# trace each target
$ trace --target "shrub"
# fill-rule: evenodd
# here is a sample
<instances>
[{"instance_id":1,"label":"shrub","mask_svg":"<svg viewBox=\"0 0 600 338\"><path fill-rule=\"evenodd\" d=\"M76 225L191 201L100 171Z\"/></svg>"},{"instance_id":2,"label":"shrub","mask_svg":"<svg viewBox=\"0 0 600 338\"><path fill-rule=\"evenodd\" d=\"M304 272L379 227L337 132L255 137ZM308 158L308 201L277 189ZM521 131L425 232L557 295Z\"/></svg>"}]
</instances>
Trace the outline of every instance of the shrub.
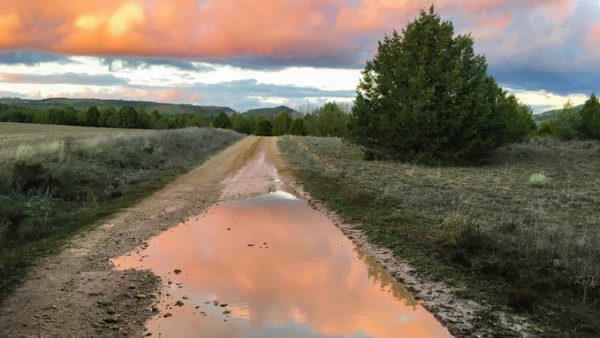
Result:
<instances>
[{"instance_id":1,"label":"shrub","mask_svg":"<svg viewBox=\"0 0 600 338\"><path fill-rule=\"evenodd\" d=\"M554 136L556 135L557 125L556 119L550 119L552 120L547 120L542 122L539 127L538 130L538 135L544 137L549 137Z\"/></svg>"},{"instance_id":2,"label":"shrub","mask_svg":"<svg viewBox=\"0 0 600 338\"><path fill-rule=\"evenodd\" d=\"M51 188L51 177L47 174L48 170L42 163L33 163L25 161L17 161L13 166L13 176L12 174L14 188L19 191L28 192L48 190Z\"/></svg>"},{"instance_id":3,"label":"shrub","mask_svg":"<svg viewBox=\"0 0 600 338\"><path fill-rule=\"evenodd\" d=\"M493 78L486 74L487 66L485 57L474 53L472 37L463 35L455 36L452 22L441 20L432 7L429 12L421 11L420 17L409 24L400 34L395 31L380 42L375 58L368 62L362 74L353 111L352 140L370 148L379 148L396 157L407 159L464 161L481 155L505 142L523 139L532 127L531 114L514 99L500 89ZM515 120L520 125L514 128Z\"/></svg>"},{"instance_id":4,"label":"shrub","mask_svg":"<svg viewBox=\"0 0 600 338\"><path fill-rule=\"evenodd\" d=\"M531 174L528 181L531 186L538 187L544 187L550 184L550 179L543 173L534 173L532 174Z\"/></svg>"}]
</instances>

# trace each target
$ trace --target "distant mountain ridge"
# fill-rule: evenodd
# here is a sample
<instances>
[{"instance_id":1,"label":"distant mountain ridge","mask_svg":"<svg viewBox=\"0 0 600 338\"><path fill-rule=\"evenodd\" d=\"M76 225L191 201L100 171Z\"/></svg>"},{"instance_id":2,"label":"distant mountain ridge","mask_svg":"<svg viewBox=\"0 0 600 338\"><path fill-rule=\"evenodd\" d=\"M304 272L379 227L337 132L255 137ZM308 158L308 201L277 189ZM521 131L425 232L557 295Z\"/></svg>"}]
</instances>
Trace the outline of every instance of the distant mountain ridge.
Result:
<instances>
[{"instance_id":1,"label":"distant mountain ridge","mask_svg":"<svg viewBox=\"0 0 600 338\"><path fill-rule=\"evenodd\" d=\"M124 106L131 106L135 108L143 107L149 113L156 110L163 114L185 114L202 113L209 116L217 115L222 112L224 112L229 115L236 111L228 107L214 106L201 106L189 104L179 104L163 103L148 101L123 100L111 99L97 99L59 98L52 98L37 100L14 98L0 98L0 103L10 105L22 106L35 109L44 109L72 107L78 110L86 110L92 106L96 106L100 109L113 107L118 109Z\"/></svg>"},{"instance_id":2,"label":"distant mountain ridge","mask_svg":"<svg viewBox=\"0 0 600 338\"><path fill-rule=\"evenodd\" d=\"M248 110L243 114L255 116L275 117L278 114L282 112L286 112L293 118L300 118L304 116L302 113L295 110L287 106L281 105L281 106L270 108L260 108Z\"/></svg>"},{"instance_id":3,"label":"distant mountain ridge","mask_svg":"<svg viewBox=\"0 0 600 338\"><path fill-rule=\"evenodd\" d=\"M537 124L541 124L545 121L554 119L559 111L563 110L561 109L553 109L555 110L550 110L542 113L533 115L534 120ZM578 105L580 106L576 106L573 108L577 111L581 110L583 107L583 105Z\"/></svg>"},{"instance_id":4,"label":"distant mountain ridge","mask_svg":"<svg viewBox=\"0 0 600 338\"><path fill-rule=\"evenodd\" d=\"M135 108L143 107L149 113L155 110L164 115L201 113L207 116L215 116L222 112L230 115L237 112L233 109L225 106L202 106L190 104L182 104L164 103L149 101L111 99L77 98L50 98L37 100L16 98L0 98L0 104L12 105L25 107L33 109L46 109L71 107L77 110L82 111L89 109L91 106L95 106L99 109L109 108L113 107L119 109L124 106L131 106ZM283 105L276 107L251 109L243 113L256 116L274 117L281 112L288 112L292 118L297 118L303 117L303 114L289 107Z\"/></svg>"}]
</instances>

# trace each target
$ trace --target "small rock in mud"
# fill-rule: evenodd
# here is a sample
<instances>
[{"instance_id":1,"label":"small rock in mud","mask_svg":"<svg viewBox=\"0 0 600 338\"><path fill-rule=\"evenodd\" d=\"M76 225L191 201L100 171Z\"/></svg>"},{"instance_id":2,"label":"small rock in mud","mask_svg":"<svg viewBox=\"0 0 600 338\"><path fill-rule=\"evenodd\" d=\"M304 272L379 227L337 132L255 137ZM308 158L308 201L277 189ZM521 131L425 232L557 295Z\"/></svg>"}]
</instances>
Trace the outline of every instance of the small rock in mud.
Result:
<instances>
[{"instance_id":1,"label":"small rock in mud","mask_svg":"<svg viewBox=\"0 0 600 338\"><path fill-rule=\"evenodd\" d=\"M256 244L247 244L248 247L252 247Z\"/></svg>"},{"instance_id":2,"label":"small rock in mud","mask_svg":"<svg viewBox=\"0 0 600 338\"><path fill-rule=\"evenodd\" d=\"M226 310L222 312L224 313L222 314L226 315L231 313L231 311L230 310Z\"/></svg>"},{"instance_id":3,"label":"small rock in mud","mask_svg":"<svg viewBox=\"0 0 600 338\"><path fill-rule=\"evenodd\" d=\"M183 271L180 269L175 269L172 271L176 274L179 274Z\"/></svg>"},{"instance_id":4,"label":"small rock in mud","mask_svg":"<svg viewBox=\"0 0 600 338\"><path fill-rule=\"evenodd\" d=\"M227 228L227 231L231 231L231 228Z\"/></svg>"},{"instance_id":5,"label":"small rock in mud","mask_svg":"<svg viewBox=\"0 0 600 338\"><path fill-rule=\"evenodd\" d=\"M226 303L224 303L219 305L222 307L225 307L229 304Z\"/></svg>"},{"instance_id":6,"label":"small rock in mud","mask_svg":"<svg viewBox=\"0 0 600 338\"><path fill-rule=\"evenodd\" d=\"M166 318L173 316L171 313L165 313L163 317Z\"/></svg>"},{"instance_id":7,"label":"small rock in mud","mask_svg":"<svg viewBox=\"0 0 600 338\"><path fill-rule=\"evenodd\" d=\"M175 304L176 306L180 306L180 307L184 305L184 302L180 301L182 300L177 300Z\"/></svg>"},{"instance_id":8,"label":"small rock in mud","mask_svg":"<svg viewBox=\"0 0 600 338\"><path fill-rule=\"evenodd\" d=\"M138 299L145 299L148 297L144 294L140 293L141 294L137 294L136 297Z\"/></svg>"}]
</instances>

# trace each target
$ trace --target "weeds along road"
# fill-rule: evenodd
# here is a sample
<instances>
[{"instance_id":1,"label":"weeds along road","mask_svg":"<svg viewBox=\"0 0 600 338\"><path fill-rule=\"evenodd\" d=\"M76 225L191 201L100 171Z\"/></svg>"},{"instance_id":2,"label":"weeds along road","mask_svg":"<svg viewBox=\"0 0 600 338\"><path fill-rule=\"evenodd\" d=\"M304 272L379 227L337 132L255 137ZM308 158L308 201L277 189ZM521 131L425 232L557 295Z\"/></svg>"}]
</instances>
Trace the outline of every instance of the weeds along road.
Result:
<instances>
[{"instance_id":1,"label":"weeds along road","mask_svg":"<svg viewBox=\"0 0 600 338\"><path fill-rule=\"evenodd\" d=\"M157 296L159 282L155 276L148 272L131 270L115 271L109 259L122 255L143 245L148 238L176 225L189 216L199 214L215 203L221 195L223 180L242 167L255 151L264 150L267 158L286 174L281 161L277 155L276 138L247 137L212 158L196 169L178 178L156 193L143 200L131 208L121 211L93 230L80 233L67 243L61 253L41 260L39 264L30 271L22 284L5 300L0 310L0 335L4 337L55 336L87 337L132 335L141 337L146 319L153 315L151 307ZM240 195L245 191L230 192Z\"/></svg>"}]
</instances>

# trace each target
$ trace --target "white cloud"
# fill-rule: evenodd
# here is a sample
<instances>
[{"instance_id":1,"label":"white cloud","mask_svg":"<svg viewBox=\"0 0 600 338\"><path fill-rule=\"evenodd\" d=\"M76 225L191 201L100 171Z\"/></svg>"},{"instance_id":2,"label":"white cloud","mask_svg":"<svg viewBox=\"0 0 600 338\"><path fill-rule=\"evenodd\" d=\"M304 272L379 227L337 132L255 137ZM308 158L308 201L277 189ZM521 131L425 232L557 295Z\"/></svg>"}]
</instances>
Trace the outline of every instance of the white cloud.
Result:
<instances>
[{"instance_id":1,"label":"white cloud","mask_svg":"<svg viewBox=\"0 0 600 338\"><path fill-rule=\"evenodd\" d=\"M515 95L521 103L534 107L534 112L539 113L548 110L562 108L565 103L570 100L575 105L579 105L584 103L588 99L587 95L580 93L575 93L564 95L548 92L544 90L535 90L533 91L529 90L504 88L510 93Z\"/></svg>"},{"instance_id":2,"label":"white cloud","mask_svg":"<svg viewBox=\"0 0 600 338\"><path fill-rule=\"evenodd\" d=\"M247 98L256 100L261 104L276 105L276 106L289 104L290 100L289 99L281 97L273 97L253 96L247 96Z\"/></svg>"}]
</instances>

